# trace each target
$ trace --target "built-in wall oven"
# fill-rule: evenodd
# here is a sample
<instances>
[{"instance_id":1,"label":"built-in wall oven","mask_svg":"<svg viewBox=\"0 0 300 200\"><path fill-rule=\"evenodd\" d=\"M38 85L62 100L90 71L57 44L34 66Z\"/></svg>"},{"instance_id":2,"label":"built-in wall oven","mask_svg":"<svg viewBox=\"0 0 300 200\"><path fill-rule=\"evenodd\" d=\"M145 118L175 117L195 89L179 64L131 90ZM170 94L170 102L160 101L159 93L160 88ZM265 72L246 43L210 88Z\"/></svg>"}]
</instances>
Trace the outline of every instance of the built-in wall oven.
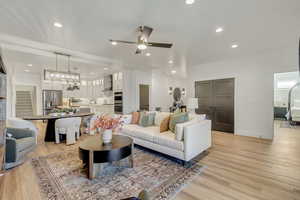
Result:
<instances>
[{"instance_id":1,"label":"built-in wall oven","mask_svg":"<svg viewBox=\"0 0 300 200\"><path fill-rule=\"evenodd\" d=\"M123 114L123 93L121 92L114 92L114 110L115 114Z\"/></svg>"}]
</instances>

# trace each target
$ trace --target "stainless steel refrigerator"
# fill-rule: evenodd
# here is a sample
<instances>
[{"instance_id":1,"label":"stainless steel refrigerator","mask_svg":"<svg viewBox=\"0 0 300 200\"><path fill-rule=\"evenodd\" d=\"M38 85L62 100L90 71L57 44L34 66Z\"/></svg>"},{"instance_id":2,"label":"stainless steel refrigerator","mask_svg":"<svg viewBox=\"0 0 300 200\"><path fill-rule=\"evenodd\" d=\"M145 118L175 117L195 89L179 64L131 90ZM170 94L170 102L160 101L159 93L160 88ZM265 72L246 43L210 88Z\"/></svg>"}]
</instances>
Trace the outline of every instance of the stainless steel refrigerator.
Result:
<instances>
[{"instance_id":1,"label":"stainless steel refrigerator","mask_svg":"<svg viewBox=\"0 0 300 200\"><path fill-rule=\"evenodd\" d=\"M48 115L53 109L59 106L62 106L63 104L63 94L62 90L43 90L43 113L44 115Z\"/></svg>"}]
</instances>

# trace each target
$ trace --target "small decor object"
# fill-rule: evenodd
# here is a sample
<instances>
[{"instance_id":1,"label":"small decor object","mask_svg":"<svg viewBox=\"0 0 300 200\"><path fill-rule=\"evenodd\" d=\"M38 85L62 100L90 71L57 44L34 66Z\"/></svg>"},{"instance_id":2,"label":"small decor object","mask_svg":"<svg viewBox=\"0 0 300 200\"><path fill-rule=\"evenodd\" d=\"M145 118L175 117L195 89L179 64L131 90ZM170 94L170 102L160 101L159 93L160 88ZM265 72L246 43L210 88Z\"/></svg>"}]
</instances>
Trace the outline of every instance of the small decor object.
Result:
<instances>
[{"instance_id":1,"label":"small decor object","mask_svg":"<svg viewBox=\"0 0 300 200\"><path fill-rule=\"evenodd\" d=\"M122 126L122 122L121 117L115 118L110 117L105 115L99 117L95 120L93 129L102 129L102 139L104 144L108 144L111 143L112 135L113 130L115 130L120 127Z\"/></svg>"},{"instance_id":2,"label":"small decor object","mask_svg":"<svg viewBox=\"0 0 300 200\"><path fill-rule=\"evenodd\" d=\"M102 139L104 144L108 144L111 143L112 137L112 129L105 129L102 134Z\"/></svg>"}]
</instances>

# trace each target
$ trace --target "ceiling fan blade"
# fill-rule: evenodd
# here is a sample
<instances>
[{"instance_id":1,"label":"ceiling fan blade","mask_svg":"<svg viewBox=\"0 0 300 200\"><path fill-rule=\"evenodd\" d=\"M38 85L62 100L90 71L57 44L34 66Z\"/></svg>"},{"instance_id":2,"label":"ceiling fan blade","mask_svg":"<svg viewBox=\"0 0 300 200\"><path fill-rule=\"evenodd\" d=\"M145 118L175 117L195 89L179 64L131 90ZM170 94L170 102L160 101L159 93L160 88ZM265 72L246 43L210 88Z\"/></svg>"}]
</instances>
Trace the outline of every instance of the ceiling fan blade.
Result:
<instances>
[{"instance_id":1,"label":"ceiling fan blade","mask_svg":"<svg viewBox=\"0 0 300 200\"><path fill-rule=\"evenodd\" d=\"M168 48L171 48L173 44L171 43L162 43L148 42L148 44L147 42L148 46L153 47Z\"/></svg>"},{"instance_id":2,"label":"ceiling fan blade","mask_svg":"<svg viewBox=\"0 0 300 200\"><path fill-rule=\"evenodd\" d=\"M147 40L150 36L153 30L153 28L147 26L143 26L142 32L145 38L146 36Z\"/></svg>"},{"instance_id":3,"label":"ceiling fan blade","mask_svg":"<svg viewBox=\"0 0 300 200\"><path fill-rule=\"evenodd\" d=\"M121 43L130 44L138 44L135 42L128 41L118 40L113 40L111 39L108 41L113 42Z\"/></svg>"},{"instance_id":4,"label":"ceiling fan blade","mask_svg":"<svg viewBox=\"0 0 300 200\"><path fill-rule=\"evenodd\" d=\"M143 52L139 49L137 49L135 53L136 54L141 54Z\"/></svg>"}]
</instances>

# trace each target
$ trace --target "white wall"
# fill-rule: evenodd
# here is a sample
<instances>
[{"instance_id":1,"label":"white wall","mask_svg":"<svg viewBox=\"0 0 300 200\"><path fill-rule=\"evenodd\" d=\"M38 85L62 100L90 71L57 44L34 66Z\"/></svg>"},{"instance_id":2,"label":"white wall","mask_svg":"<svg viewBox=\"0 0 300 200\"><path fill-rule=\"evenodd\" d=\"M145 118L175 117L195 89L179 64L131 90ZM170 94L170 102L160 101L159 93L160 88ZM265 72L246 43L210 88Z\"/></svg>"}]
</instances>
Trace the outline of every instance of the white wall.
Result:
<instances>
[{"instance_id":1,"label":"white wall","mask_svg":"<svg viewBox=\"0 0 300 200\"><path fill-rule=\"evenodd\" d=\"M181 88L186 88L186 79L180 78L178 76L174 75L169 75L159 70L155 70L153 71L152 72L152 105L151 109L155 111L155 107L161 107L163 111L169 111L169 107L172 105L173 101L173 96L168 93L170 87L176 88L177 87ZM184 97L182 98L185 103L186 98Z\"/></svg>"},{"instance_id":2,"label":"white wall","mask_svg":"<svg viewBox=\"0 0 300 200\"><path fill-rule=\"evenodd\" d=\"M152 75L151 71L128 70L127 70L123 70L123 110L124 114L130 113L134 111L139 110L139 85L142 84L149 85L150 89L150 109L152 106Z\"/></svg>"},{"instance_id":3,"label":"white wall","mask_svg":"<svg viewBox=\"0 0 300 200\"><path fill-rule=\"evenodd\" d=\"M279 51L275 51L233 60L204 64L192 67L188 71L188 96L194 96L194 82L196 81L229 78L235 77L235 133L239 135L251 136L272 139L273 137L273 92L273 80L275 72L284 72L297 70L298 65L297 46L285 49Z\"/></svg>"},{"instance_id":4,"label":"white wall","mask_svg":"<svg viewBox=\"0 0 300 200\"><path fill-rule=\"evenodd\" d=\"M139 109L139 85L144 84L149 85L150 89L150 110L155 110L156 107L161 107L163 111L168 111L173 102L173 97L167 93L170 86L174 88L177 87L182 88L186 88L186 80L175 76L171 76L166 74L161 70L145 71L131 70L123 71L123 103L124 107L123 112L128 113L135 111ZM183 97L184 102L186 97Z\"/></svg>"}]
</instances>

